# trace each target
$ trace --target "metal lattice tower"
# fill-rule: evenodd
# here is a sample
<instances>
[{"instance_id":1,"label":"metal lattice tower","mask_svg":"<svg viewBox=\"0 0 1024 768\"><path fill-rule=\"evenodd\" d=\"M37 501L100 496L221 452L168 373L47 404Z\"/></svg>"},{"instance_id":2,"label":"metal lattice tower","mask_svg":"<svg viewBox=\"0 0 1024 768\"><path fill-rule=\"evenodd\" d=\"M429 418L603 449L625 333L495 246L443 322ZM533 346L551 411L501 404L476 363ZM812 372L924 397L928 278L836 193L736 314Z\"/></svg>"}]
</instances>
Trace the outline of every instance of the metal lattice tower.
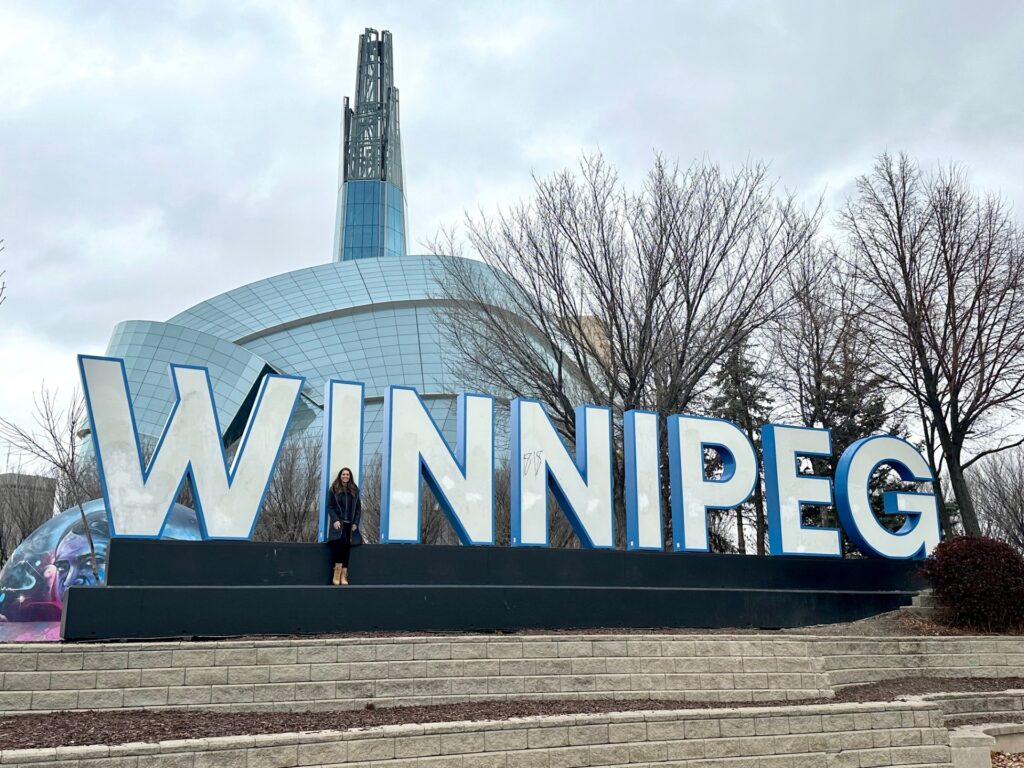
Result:
<instances>
[{"instance_id":1,"label":"metal lattice tower","mask_svg":"<svg viewBox=\"0 0 1024 768\"><path fill-rule=\"evenodd\" d=\"M338 201L334 251L335 261L405 254L405 203L399 120L399 99L393 76L393 49L391 32L367 29L360 37L354 109L348 97L344 99L342 142L340 158Z\"/></svg>"}]
</instances>

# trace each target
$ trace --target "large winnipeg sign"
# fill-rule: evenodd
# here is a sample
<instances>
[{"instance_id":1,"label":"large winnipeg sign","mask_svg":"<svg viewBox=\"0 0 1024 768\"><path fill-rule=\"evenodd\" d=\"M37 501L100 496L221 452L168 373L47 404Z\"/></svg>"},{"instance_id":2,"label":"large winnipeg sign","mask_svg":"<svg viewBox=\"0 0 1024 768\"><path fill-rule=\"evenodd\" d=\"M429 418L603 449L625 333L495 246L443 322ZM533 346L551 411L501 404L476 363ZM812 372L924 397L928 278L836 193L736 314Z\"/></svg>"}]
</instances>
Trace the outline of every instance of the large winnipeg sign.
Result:
<instances>
[{"instance_id":1,"label":"large winnipeg sign","mask_svg":"<svg viewBox=\"0 0 1024 768\"><path fill-rule=\"evenodd\" d=\"M149 463L143 458L123 362L115 358L79 356L79 364L91 422L91 432L113 536L159 537L183 483L190 482L204 538L245 539L252 535L303 383L302 378L273 375L264 377L233 462L225 455L208 370L171 364L170 375L177 398ZM880 524L872 504L870 484L878 468L888 466L909 484L934 481L929 465L912 445L895 436L872 436L857 441L843 452L834 479L800 473L800 460L832 455L830 430L766 424L762 429L763 469L771 555L841 556L840 530L802 525L801 506L835 505L845 532L865 554L889 558L924 558L940 541L937 502L933 492L891 491L884 493L884 513L904 515L907 522L896 532ZM458 399L458 438L454 453L413 388L391 386L385 396L380 530L382 542L419 542L420 487L425 479L464 545L489 545L494 543L494 399L467 393ZM614 518L612 412L606 408L584 405L576 409L576 455L569 452L539 402L517 398L510 405L511 537L513 546L547 546L549 492L586 548L611 548L615 542ZM758 457L746 434L727 420L676 414L667 418L673 551L709 551L707 511L737 507L750 499L758 479ZM632 410L623 417L627 548L663 550L660 416ZM322 493L341 467L351 466L358 482L362 462L363 384L332 380L325 385ZM709 477L705 459L707 448L716 452L723 470Z\"/></svg>"}]
</instances>

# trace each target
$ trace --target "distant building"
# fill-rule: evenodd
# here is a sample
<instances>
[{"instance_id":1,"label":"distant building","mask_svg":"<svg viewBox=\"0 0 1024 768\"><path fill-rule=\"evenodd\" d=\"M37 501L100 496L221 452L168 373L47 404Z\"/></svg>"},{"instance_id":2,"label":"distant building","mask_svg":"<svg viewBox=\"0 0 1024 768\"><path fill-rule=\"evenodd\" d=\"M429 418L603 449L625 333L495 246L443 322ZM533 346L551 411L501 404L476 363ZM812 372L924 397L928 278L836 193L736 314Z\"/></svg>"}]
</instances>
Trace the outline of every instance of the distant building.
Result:
<instances>
[{"instance_id":1,"label":"distant building","mask_svg":"<svg viewBox=\"0 0 1024 768\"><path fill-rule=\"evenodd\" d=\"M12 505L17 504L31 505L45 507L52 516L55 500L56 483L53 478L42 476L20 473L0 473L0 515L5 517Z\"/></svg>"},{"instance_id":2,"label":"distant building","mask_svg":"<svg viewBox=\"0 0 1024 768\"><path fill-rule=\"evenodd\" d=\"M138 428L144 442L156 444L175 399L167 372L168 362L205 366L209 369L225 445L238 441L249 416L262 377L270 373L302 375L306 380L289 436L317 438L321 435L324 385L332 377L366 383L365 448L367 459L381 448L383 394L390 383L416 387L446 437L455 442L457 394L467 388L451 372L466 368L444 341L443 302L438 285L449 256L406 256L406 221L397 89L394 85L391 33L368 29L360 38L354 107L345 99L334 252L331 262L271 277L217 295L163 322L128 320L114 327L106 354L124 359ZM486 280L493 274L484 263L466 262Z\"/></svg>"},{"instance_id":3,"label":"distant building","mask_svg":"<svg viewBox=\"0 0 1024 768\"><path fill-rule=\"evenodd\" d=\"M5 561L23 539L52 516L54 511L56 484L52 478L22 473L1 473L0 478L0 559Z\"/></svg>"}]
</instances>

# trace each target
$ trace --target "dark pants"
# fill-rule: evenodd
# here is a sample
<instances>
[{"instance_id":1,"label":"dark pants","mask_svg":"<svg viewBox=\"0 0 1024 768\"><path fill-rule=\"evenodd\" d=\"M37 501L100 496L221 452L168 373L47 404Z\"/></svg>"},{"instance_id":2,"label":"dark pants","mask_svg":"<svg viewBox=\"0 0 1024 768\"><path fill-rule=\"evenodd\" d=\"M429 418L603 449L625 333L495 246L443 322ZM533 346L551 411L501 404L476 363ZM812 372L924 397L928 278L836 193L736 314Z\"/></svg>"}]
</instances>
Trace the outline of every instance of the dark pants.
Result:
<instances>
[{"instance_id":1,"label":"dark pants","mask_svg":"<svg viewBox=\"0 0 1024 768\"><path fill-rule=\"evenodd\" d=\"M344 567L348 567L351 548L351 525L342 525L342 533L339 537L328 541L334 564L340 564Z\"/></svg>"}]
</instances>

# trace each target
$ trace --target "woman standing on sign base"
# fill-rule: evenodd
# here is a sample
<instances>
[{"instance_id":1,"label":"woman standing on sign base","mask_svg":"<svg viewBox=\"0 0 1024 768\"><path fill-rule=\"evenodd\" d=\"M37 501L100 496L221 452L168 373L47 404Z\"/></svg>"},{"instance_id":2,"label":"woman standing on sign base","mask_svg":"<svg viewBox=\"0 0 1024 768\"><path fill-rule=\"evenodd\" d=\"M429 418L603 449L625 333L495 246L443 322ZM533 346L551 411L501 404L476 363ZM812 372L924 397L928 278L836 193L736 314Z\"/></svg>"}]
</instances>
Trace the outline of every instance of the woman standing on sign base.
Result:
<instances>
[{"instance_id":1,"label":"woman standing on sign base","mask_svg":"<svg viewBox=\"0 0 1024 768\"><path fill-rule=\"evenodd\" d=\"M353 479L351 469L342 468L328 491L328 540L334 564L332 578L333 585L348 584L348 567L351 548L362 543L359 527L361 516L361 504L359 490Z\"/></svg>"}]
</instances>

